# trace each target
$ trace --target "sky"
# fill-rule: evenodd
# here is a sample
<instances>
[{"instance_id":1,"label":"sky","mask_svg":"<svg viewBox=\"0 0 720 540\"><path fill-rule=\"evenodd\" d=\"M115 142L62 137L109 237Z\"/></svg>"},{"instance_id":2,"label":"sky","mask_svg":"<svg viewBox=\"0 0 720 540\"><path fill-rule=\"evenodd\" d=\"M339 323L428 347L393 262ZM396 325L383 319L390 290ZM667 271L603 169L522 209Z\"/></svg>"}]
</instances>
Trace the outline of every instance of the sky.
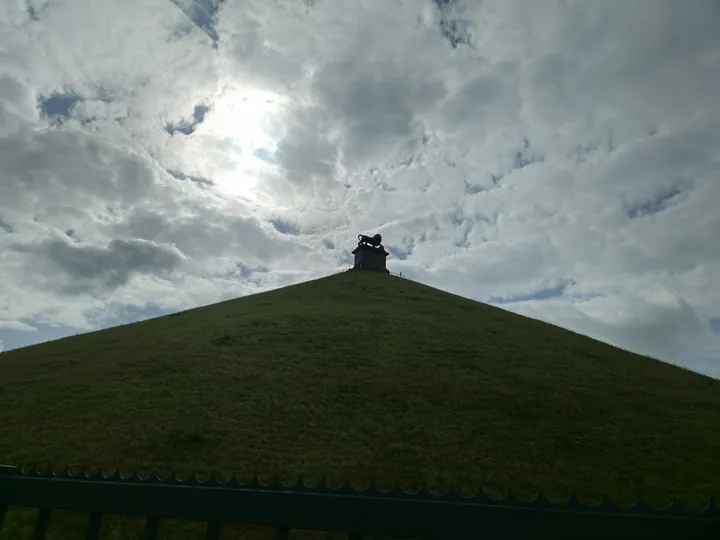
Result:
<instances>
[{"instance_id":1,"label":"sky","mask_svg":"<svg viewBox=\"0 0 720 540\"><path fill-rule=\"evenodd\" d=\"M242 0L0 0L0 341L5 350L290 285L347 269L359 234L382 233L390 270L428 285L538 319L711 376L720 377L720 4L713 0Z\"/></svg>"}]
</instances>

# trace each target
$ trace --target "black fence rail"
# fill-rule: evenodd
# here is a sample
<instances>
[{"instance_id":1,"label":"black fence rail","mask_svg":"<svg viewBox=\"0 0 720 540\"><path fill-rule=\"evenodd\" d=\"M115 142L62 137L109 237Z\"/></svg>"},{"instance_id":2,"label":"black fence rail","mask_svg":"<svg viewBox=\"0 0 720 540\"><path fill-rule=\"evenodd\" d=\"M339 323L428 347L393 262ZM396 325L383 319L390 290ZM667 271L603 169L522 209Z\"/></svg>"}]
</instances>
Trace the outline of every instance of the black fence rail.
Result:
<instances>
[{"instance_id":1,"label":"black fence rail","mask_svg":"<svg viewBox=\"0 0 720 540\"><path fill-rule=\"evenodd\" d=\"M552 503L540 495L530 502L521 501L511 491L501 500L489 498L481 488L474 497L462 497L452 490L443 496L436 496L425 490L412 495L397 488L387 494L371 486L359 492L347 484L339 489L331 489L323 479L319 487L306 487L301 481L290 487L277 481L270 485L262 485L256 477L248 484L240 484L234 476L224 484L213 475L203 482L194 474L184 481L174 475L162 480L154 473L143 479L136 473L123 478L118 471L111 475L90 475L83 469L74 474L69 467L63 473L44 472L0 465L0 531L7 506L39 507L33 539L44 538L53 509L90 511L86 532L87 540L98 539L104 514L146 517L144 539L157 538L159 519L174 519L207 522L206 540L218 540L223 523L275 526L277 540L288 538L291 529L345 532L354 540L366 535L435 540L480 538L500 533L507 538L537 537L572 538L641 538L720 539L720 512L712 501L703 512L691 512L673 504L663 510L651 508L640 500L631 508L618 508L606 499L594 506L585 506L573 495L562 505Z\"/></svg>"}]
</instances>

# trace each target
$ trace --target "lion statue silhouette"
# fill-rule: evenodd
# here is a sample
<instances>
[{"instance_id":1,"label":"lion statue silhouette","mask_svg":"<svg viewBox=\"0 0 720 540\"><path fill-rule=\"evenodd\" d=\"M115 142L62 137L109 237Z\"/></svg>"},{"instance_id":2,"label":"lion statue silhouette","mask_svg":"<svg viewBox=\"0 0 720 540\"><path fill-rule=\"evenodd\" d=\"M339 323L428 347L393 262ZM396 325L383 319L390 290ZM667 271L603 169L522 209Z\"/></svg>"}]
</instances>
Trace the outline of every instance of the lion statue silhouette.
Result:
<instances>
[{"instance_id":1,"label":"lion statue silhouette","mask_svg":"<svg viewBox=\"0 0 720 540\"><path fill-rule=\"evenodd\" d=\"M375 247L381 247L382 237L380 234L375 234L373 237L361 234L357 236L359 241L357 245L364 245L362 244L369 245Z\"/></svg>"}]
</instances>

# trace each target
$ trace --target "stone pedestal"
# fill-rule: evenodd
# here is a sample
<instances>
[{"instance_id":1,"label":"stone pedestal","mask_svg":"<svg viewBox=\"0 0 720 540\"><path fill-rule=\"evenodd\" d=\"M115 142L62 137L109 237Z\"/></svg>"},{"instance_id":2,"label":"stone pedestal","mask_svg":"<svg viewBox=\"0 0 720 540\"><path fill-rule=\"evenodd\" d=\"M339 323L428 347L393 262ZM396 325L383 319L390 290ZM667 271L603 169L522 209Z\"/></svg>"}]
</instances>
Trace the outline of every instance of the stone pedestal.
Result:
<instances>
[{"instance_id":1,"label":"stone pedestal","mask_svg":"<svg viewBox=\"0 0 720 540\"><path fill-rule=\"evenodd\" d=\"M354 269L372 270L389 273L386 267L386 258L389 254L382 246L376 247L378 248L365 244L357 246L355 250L351 253L354 255Z\"/></svg>"}]
</instances>

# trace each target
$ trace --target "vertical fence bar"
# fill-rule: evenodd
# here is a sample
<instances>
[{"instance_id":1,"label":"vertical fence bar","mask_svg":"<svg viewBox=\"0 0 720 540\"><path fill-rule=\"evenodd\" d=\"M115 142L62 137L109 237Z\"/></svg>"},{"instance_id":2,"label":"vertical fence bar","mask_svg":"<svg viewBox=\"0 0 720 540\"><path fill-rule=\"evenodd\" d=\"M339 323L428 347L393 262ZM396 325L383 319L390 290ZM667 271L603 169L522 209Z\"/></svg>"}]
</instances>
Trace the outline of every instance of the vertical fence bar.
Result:
<instances>
[{"instance_id":1,"label":"vertical fence bar","mask_svg":"<svg viewBox=\"0 0 720 540\"><path fill-rule=\"evenodd\" d=\"M143 535L143 540L156 540L158 532L159 521L157 517L151 516L146 518L145 528Z\"/></svg>"},{"instance_id":2,"label":"vertical fence bar","mask_svg":"<svg viewBox=\"0 0 720 540\"><path fill-rule=\"evenodd\" d=\"M276 527L276 531L275 540L288 540L289 538L289 529L286 527L278 527L280 526Z\"/></svg>"},{"instance_id":3,"label":"vertical fence bar","mask_svg":"<svg viewBox=\"0 0 720 540\"><path fill-rule=\"evenodd\" d=\"M44 540L45 536L49 523L51 513L51 509L47 508L40 508L39 511L38 516L36 520L32 538L34 540Z\"/></svg>"},{"instance_id":4,"label":"vertical fence bar","mask_svg":"<svg viewBox=\"0 0 720 540\"><path fill-rule=\"evenodd\" d=\"M206 540L219 540L220 534L221 524L217 522L208 522L207 525L206 536Z\"/></svg>"},{"instance_id":5,"label":"vertical fence bar","mask_svg":"<svg viewBox=\"0 0 720 540\"><path fill-rule=\"evenodd\" d=\"M86 536L86 540L98 540L101 527L102 513L92 512L90 518L88 525Z\"/></svg>"}]
</instances>

